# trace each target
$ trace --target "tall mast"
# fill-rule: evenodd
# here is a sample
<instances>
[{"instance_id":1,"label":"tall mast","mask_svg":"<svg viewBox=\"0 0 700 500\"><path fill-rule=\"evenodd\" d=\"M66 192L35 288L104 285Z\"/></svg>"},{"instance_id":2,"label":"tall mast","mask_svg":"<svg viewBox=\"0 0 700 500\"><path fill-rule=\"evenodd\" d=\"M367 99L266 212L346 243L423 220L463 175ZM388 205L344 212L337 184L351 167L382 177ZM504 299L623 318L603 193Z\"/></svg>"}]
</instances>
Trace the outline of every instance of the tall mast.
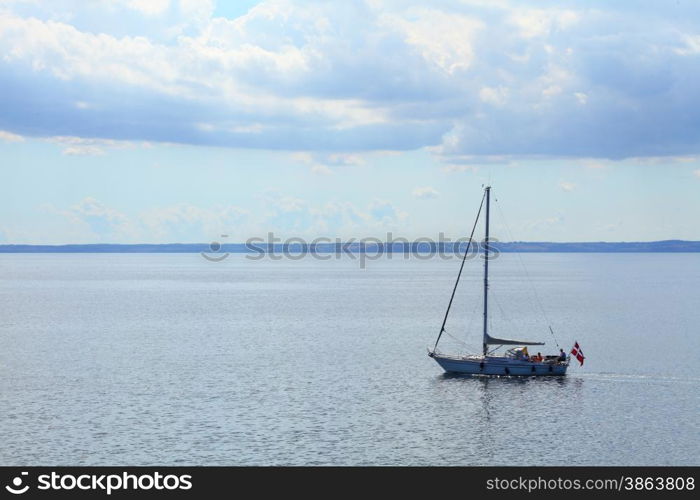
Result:
<instances>
[{"instance_id":1,"label":"tall mast","mask_svg":"<svg viewBox=\"0 0 700 500\"><path fill-rule=\"evenodd\" d=\"M485 187L486 201L485 235L484 246L484 257L485 261L484 266L484 298L483 321L483 351L484 357L487 353L488 323L488 279L489 235L489 226L490 192L491 186Z\"/></svg>"}]
</instances>

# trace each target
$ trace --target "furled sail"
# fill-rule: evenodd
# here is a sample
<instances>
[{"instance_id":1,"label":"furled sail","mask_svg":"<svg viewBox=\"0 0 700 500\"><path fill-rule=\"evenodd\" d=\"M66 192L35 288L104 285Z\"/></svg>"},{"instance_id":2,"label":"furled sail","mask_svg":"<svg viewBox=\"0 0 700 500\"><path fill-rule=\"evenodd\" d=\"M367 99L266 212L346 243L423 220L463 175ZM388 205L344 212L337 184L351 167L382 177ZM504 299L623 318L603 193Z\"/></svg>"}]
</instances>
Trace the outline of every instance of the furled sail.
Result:
<instances>
[{"instance_id":1,"label":"furled sail","mask_svg":"<svg viewBox=\"0 0 700 500\"><path fill-rule=\"evenodd\" d=\"M494 338L487 334L485 334L484 343L488 345L544 345L544 342L538 342L515 340Z\"/></svg>"}]
</instances>

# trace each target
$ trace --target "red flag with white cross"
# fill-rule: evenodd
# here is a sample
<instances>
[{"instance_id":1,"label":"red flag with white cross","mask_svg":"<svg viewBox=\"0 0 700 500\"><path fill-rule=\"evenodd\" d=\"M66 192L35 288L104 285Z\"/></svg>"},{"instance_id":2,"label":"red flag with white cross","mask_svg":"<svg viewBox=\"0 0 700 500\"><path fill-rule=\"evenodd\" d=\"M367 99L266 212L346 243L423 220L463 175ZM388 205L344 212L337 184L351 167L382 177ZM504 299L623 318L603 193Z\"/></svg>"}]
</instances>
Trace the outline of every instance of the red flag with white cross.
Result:
<instances>
[{"instance_id":1,"label":"red flag with white cross","mask_svg":"<svg viewBox=\"0 0 700 500\"><path fill-rule=\"evenodd\" d=\"M581 366L583 365L585 358L585 357L578 343L579 342L575 342L574 346L571 351L571 355L573 355L579 362Z\"/></svg>"}]
</instances>

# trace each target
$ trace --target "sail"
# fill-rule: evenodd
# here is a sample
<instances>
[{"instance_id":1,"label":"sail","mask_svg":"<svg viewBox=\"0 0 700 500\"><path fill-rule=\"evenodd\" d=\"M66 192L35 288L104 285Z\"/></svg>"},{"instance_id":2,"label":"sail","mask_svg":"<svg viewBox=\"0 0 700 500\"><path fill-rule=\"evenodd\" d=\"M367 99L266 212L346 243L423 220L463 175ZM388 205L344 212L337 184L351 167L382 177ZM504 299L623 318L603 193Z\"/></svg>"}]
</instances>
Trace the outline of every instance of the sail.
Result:
<instances>
[{"instance_id":1,"label":"sail","mask_svg":"<svg viewBox=\"0 0 700 500\"><path fill-rule=\"evenodd\" d=\"M515 340L494 338L487 334L485 334L484 339L484 344L489 345L544 345L544 342L538 342Z\"/></svg>"}]
</instances>

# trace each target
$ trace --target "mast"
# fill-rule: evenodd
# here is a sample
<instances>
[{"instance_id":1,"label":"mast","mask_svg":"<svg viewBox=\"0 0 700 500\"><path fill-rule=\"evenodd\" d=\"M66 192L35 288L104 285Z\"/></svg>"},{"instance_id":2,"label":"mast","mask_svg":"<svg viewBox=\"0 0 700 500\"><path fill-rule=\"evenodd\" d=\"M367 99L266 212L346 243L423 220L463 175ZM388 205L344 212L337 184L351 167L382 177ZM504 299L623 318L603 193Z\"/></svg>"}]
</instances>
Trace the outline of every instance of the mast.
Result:
<instances>
[{"instance_id":1,"label":"mast","mask_svg":"<svg viewBox=\"0 0 700 500\"><path fill-rule=\"evenodd\" d=\"M490 200L490 192L491 186L485 187L486 203L485 228L484 253L484 257L485 261L484 266L484 298L483 321L483 354L485 357L487 353L488 325L488 278L489 234L489 222Z\"/></svg>"}]
</instances>

